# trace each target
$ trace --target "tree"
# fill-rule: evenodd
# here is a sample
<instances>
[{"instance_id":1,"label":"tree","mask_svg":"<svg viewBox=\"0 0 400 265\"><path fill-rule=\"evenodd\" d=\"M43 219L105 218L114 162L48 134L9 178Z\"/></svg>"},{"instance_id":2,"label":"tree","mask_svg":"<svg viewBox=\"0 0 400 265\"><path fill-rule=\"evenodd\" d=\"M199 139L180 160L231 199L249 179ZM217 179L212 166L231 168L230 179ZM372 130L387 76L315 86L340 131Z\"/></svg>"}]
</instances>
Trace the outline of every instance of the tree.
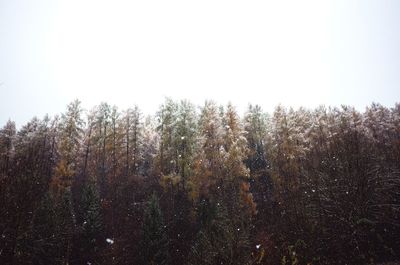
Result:
<instances>
[{"instance_id":1,"label":"tree","mask_svg":"<svg viewBox=\"0 0 400 265\"><path fill-rule=\"evenodd\" d=\"M51 131L48 125L50 120L46 117L42 120L35 118L22 127L12 140L12 158L8 162L8 172L6 176L2 177L0 211L0 227L3 239L0 244L2 250L1 261L5 263L20 263L27 259L25 250L31 229L31 223L35 210L47 188L50 177L54 159L52 149L53 144L52 142Z\"/></svg>"},{"instance_id":2,"label":"tree","mask_svg":"<svg viewBox=\"0 0 400 265\"><path fill-rule=\"evenodd\" d=\"M125 130L124 134L125 154L125 168L127 176L133 174L138 174L140 169L142 168L143 160L142 156L143 136L143 128L142 115L138 107L136 106L127 110L124 118L124 122L123 126Z\"/></svg>"},{"instance_id":3,"label":"tree","mask_svg":"<svg viewBox=\"0 0 400 265\"><path fill-rule=\"evenodd\" d=\"M76 100L67 106L67 112L62 115L59 131L59 137L58 148L59 158L55 168L55 172L50 184L50 190L55 201L56 229L57 238L61 245L58 255L63 264L68 264L70 260L70 256L72 248L72 241L75 230L75 216L73 204L72 189L71 189L73 182L77 180L78 173L79 155L82 146L83 130L84 123L82 117L82 110L80 101Z\"/></svg>"},{"instance_id":4,"label":"tree","mask_svg":"<svg viewBox=\"0 0 400 265\"><path fill-rule=\"evenodd\" d=\"M247 142L248 155L245 160L245 164L249 169L250 178L249 181L251 185L250 189L257 207L257 225L260 227L265 227L262 229L267 229L271 228L269 224L274 217L273 206L274 202L273 197L273 189L274 189L270 173L270 163L268 155L269 142L270 125L269 127L270 118L267 114L263 112L260 106L256 105L249 105L243 121L244 125L245 135Z\"/></svg>"},{"instance_id":5,"label":"tree","mask_svg":"<svg viewBox=\"0 0 400 265\"><path fill-rule=\"evenodd\" d=\"M193 157L195 150L196 133L197 125L197 119L195 109L191 103L187 101L181 101L178 107L177 119L176 124L176 131L174 139L177 155L177 172L180 176L182 189L186 190L188 176L192 175L192 169Z\"/></svg>"},{"instance_id":6,"label":"tree","mask_svg":"<svg viewBox=\"0 0 400 265\"><path fill-rule=\"evenodd\" d=\"M223 203L210 203L210 201L205 199L199 202L198 211L200 229L192 245L188 258L188 264L192 265L201 264L207 264L211 265L218 264L249 264L250 259L249 258L250 251L249 247L248 230L243 231L244 226L236 226L234 218L230 218L227 210Z\"/></svg>"},{"instance_id":7,"label":"tree","mask_svg":"<svg viewBox=\"0 0 400 265\"><path fill-rule=\"evenodd\" d=\"M84 115L78 101L71 102L61 118L34 118L17 130L10 120L0 131L0 264L230 264L332 264L372 264L399 259L400 247L400 104L390 108L374 103L361 112L349 106L332 108L321 106L313 110L278 107L270 116L259 107L251 105L242 120L231 103L224 107L208 100L198 113L190 102L167 99L155 116L142 117L138 108L122 111L103 102L87 114L87 128L83 121Z\"/></svg>"},{"instance_id":8,"label":"tree","mask_svg":"<svg viewBox=\"0 0 400 265\"><path fill-rule=\"evenodd\" d=\"M33 220L31 244L32 254L32 264L62 264L62 260L60 256L61 249L62 245L58 236L57 231L56 214L54 202L52 198L50 193L46 193L43 197L40 205L35 213Z\"/></svg>"},{"instance_id":9,"label":"tree","mask_svg":"<svg viewBox=\"0 0 400 265\"><path fill-rule=\"evenodd\" d=\"M247 157L248 152L247 145L247 139L244 137L245 133L240 122L240 119L236 112L235 108L229 103L224 118L225 122L223 140L224 150L221 150L222 153L226 152L226 158L224 161L224 175L222 185L226 198L224 198L228 203L228 209L229 213L232 213L238 209L254 214L256 210L252 195L250 192L249 171L244 162Z\"/></svg>"},{"instance_id":10,"label":"tree","mask_svg":"<svg viewBox=\"0 0 400 265\"><path fill-rule=\"evenodd\" d=\"M56 240L60 243L56 257L60 260L60 264L65 265L70 264L70 258L71 252L73 248L72 241L74 234L76 230L76 223L75 216L72 203L72 196L70 190L63 191L62 197L56 197L55 206L55 234Z\"/></svg>"},{"instance_id":11,"label":"tree","mask_svg":"<svg viewBox=\"0 0 400 265\"><path fill-rule=\"evenodd\" d=\"M177 110L178 108L177 104L171 99L167 98L166 101L160 108L156 115L158 123L158 125L156 128L160 136L160 142L158 158L158 169L162 177L163 176L167 176L171 174L175 174L177 171L177 156L176 147L174 141L174 137L176 133L176 126L175 128Z\"/></svg>"},{"instance_id":12,"label":"tree","mask_svg":"<svg viewBox=\"0 0 400 265\"><path fill-rule=\"evenodd\" d=\"M76 178L78 159L77 154L79 153L82 142L83 127L84 123L82 117L82 110L80 101L76 100L67 106L67 112L62 115L60 126L59 143L59 155L60 157L55 170L55 174L52 181L52 189L54 194L62 197L63 192L71 188L75 176Z\"/></svg>"},{"instance_id":13,"label":"tree","mask_svg":"<svg viewBox=\"0 0 400 265\"><path fill-rule=\"evenodd\" d=\"M16 130L15 123L9 120L5 126L0 130L0 178L2 179L6 177L9 173L11 162L11 160L13 156L14 143L16 134Z\"/></svg>"},{"instance_id":14,"label":"tree","mask_svg":"<svg viewBox=\"0 0 400 265\"><path fill-rule=\"evenodd\" d=\"M78 236L77 242L79 249L80 254L78 257L80 261L92 263L98 262L100 259L100 252L101 248L104 244L105 240L103 223L101 211L101 207L99 195L95 183L92 181L87 181L83 189L81 202L82 218L80 226L80 233L76 236Z\"/></svg>"},{"instance_id":15,"label":"tree","mask_svg":"<svg viewBox=\"0 0 400 265\"><path fill-rule=\"evenodd\" d=\"M202 198L206 198L215 199L221 187L218 185L222 180L222 171L225 158L225 152L223 149L223 132L221 119L217 105L213 102L207 101L201 110L201 114L199 120L199 129L198 152L195 157L193 164L193 173L190 179L191 189L191 195L194 200L197 201Z\"/></svg>"},{"instance_id":16,"label":"tree","mask_svg":"<svg viewBox=\"0 0 400 265\"><path fill-rule=\"evenodd\" d=\"M160 264L158 265L168 264L168 260L169 256L168 251L168 241L166 231L166 227L163 222L163 218L161 210L159 204L158 197L153 193L151 198L145 211L142 230L143 234L142 237L141 250L142 264L147 265Z\"/></svg>"}]
</instances>

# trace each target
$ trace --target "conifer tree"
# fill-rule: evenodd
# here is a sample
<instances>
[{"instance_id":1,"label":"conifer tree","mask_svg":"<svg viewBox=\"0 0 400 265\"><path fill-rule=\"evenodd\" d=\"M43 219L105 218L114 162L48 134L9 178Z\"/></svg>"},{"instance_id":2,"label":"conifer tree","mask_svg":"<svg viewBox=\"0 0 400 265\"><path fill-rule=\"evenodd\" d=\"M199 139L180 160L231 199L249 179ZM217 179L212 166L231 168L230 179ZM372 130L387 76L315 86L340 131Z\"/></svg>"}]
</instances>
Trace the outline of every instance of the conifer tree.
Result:
<instances>
[{"instance_id":1,"label":"conifer tree","mask_svg":"<svg viewBox=\"0 0 400 265\"><path fill-rule=\"evenodd\" d=\"M55 170L55 175L52 180L51 187L53 191L54 195L60 196L62 197L63 192L71 187L77 172L78 156L81 144L84 123L82 117L82 109L78 100L75 100L67 106L67 112L62 115L62 119L60 124L59 145L59 155L60 157Z\"/></svg>"},{"instance_id":2,"label":"conifer tree","mask_svg":"<svg viewBox=\"0 0 400 265\"><path fill-rule=\"evenodd\" d=\"M168 252L168 240L166 231L166 227L163 221L163 216L159 205L159 201L157 196L153 193L144 214L142 233L141 252L142 264L147 265L160 264L158 265L168 264L169 255Z\"/></svg>"},{"instance_id":3,"label":"conifer tree","mask_svg":"<svg viewBox=\"0 0 400 265\"><path fill-rule=\"evenodd\" d=\"M79 236L79 241L78 243L80 247L81 257L83 260L91 263L95 263L99 258L99 252L101 247L104 243L103 233L104 231L103 222L101 212L101 208L99 196L95 183L89 180L85 185L83 189L81 202L82 214L82 219L81 228Z\"/></svg>"},{"instance_id":4,"label":"conifer tree","mask_svg":"<svg viewBox=\"0 0 400 265\"><path fill-rule=\"evenodd\" d=\"M217 195L220 194L221 184L223 180L223 172L225 156L225 152L223 148L223 136L222 123L217 105L211 101L207 101L201 111L199 122L199 135L198 152L195 157L193 168L193 174L190 179L191 185L191 196L196 201L202 198L216 199Z\"/></svg>"},{"instance_id":5,"label":"conifer tree","mask_svg":"<svg viewBox=\"0 0 400 265\"><path fill-rule=\"evenodd\" d=\"M111 112L111 106L107 103L104 102L99 105L97 109L96 132L96 146L97 144L96 161L97 182L99 187L100 196L102 199L106 197L107 186L108 182L108 174L110 170L110 165L108 157L110 153L108 148L109 137L111 130L110 126L111 124L110 118Z\"/></svg>"},{"instance_id":6,"label":"conifer tree","mask_svg":"<svg viewBox=\"0 0 400 265\"><path fill-rule=\"evenodd\" d=\"M270 221L273 217L272 209L273 201L273 187L270 175L270 162L267 155L269 142L268 135L270 129L268 125L269 121L268 115L262 111L261 107L257 105L249 105L248 109L244 117L244 126L246 141L247 139L248 154L245 160L245 164L249 168L250 174L251 191L254 197L254 200L257 205L257 216L258 226L268 227L267 220Z\"/></svg>"},{"instance_id":7,"label":"conifer tree","mask_svg":"<svg viewBox=\"0 0 400 265\"><path fill-rule=\"evenodd\" d=\"M174 139L176 148L177 156L177 171L181 179L181 185L184 190L186 189L188 176L190 176L192 172L192 162L195 149L195 145L197 124L196 125L197 119L195 109L191 103L187 101L181 101L179 105L177 117L176 128L176 133Z\"/></svg>"},{"instance_id":8,"label":"conifer tree","mask_svg":"<svg viewBox=\"0 0 400 265\"><path fill-rule=\"evenodd\" d=\"M79 153L81 148L84 123L82 117L82 110L80 101L76 100L67 106L67 111L62 116L60 126L58 149L59 151L59 158L55 169L55 173L50 184L50 189L52 197L55 201L56 234L61 246L57 255L60 259L62 264L68 264L70 261L70 256L72 248L72 241L75 230L75 216L73 204L72 191L71 186L76 179L78 174Z\"/></svg>"},{"instance_id":9,"label":"conifer tree","mask_svg":"<svg viewBox=\"0 0 400 265\"><path fill-rule=\"evenodd\" d=\"M160 138L159 154L158 155L159 171L162 176L167 176L171 174L176 174L177 170L177 158L176 147L174 142L174 138L176 134L176 116L178 107L176 103L167 97L166 101L160 108L156 115L158 122L157 130L159 134Z\"/></svg>"},{"instance_id":10,"label":"conifer tree","mask_svg":"<svg viewBox=\"0 0 400 265\"><path fill-rule=\"evenodd\" d=\"M223 139L224 149L221 151L226 153L226 157L224 165L224 175L223 190L227 196L226 201L229 202L228 210L233 212L233 209L242 209L250 212L255 213L255 206L252 195L249 188L250 187L249 178L249 171L244 162L247 156L248 151L246 138L244 137L245 133L240 122L239 117L234 107L229 103L224 118L225 127Z\"/></svg>"},{"instance_id":11,"label":"conifer tree","mask_svg":"<svg viewBox=\"0 0 400 265\"><path fill-rule=\"evenodd\" d=\"M62 257L60 256L60 252L61 243L57 233L56 212L55 205L50 193L46 193L43 198L37 210L33 219L32 232L31 234L32 264L44 264L62 264Z\"/></svg>"},{"instance_id":12,"label":"conifer tree","mask_svg":"<svg viewBox=\"0 0 400 265\"><path fill-rule=\"evenodd\" d=\"M55 214L56 232L55 234L60 245L60 247L58 250L57 256L61 261L61 265L66 265L70 263L70 258L71 252L73 247L72 242L73 237L76 230L76 225L75 216L72 203L72 197L70 189L66 189L63 193L61 198L57 198L55 208Z\"/></svg>"},{"instance_id":13,"label":"conifer tree","mask_svg":"<svg viewBox=\"0 0 400 265\"><path fill-rule=\"evenodd\" d=\"M238 224L230 216L223 202L215 204L206 200L199 201L199 213L198 211L200 229L192 245L188 260L188 264L193 265L208 264L212 265L217 264L231 264L233 265L248 264L249 260L249 240L246 235L250 232L247 230L243 231L243 226L235 226Z\"/></svg>"},{"instance_id":14,"label":"conifer tree","mask_svg":"<svg viewBox=\"0 0 400 265\"><path fill-rule=\"evenodd\" d=\"M84 128L79 101L72 102L60 119L34 118L18 130L10 121L0 131L0 264L199 264L332 264L374 264L399 259L400 242L400 104L391 109L374 103L363 113L351 107L331 108L322 106L313 110L277 107L270 119L259 107L250 106L242 121L232 105L222 107L207 101L197 117L196 108L187 101L176 102L167 99L155 118L150 116L142 124L139 113L131 109L122 118L118 109L103 103L88 115L88 128ZM148 195L156 190L162 200Z\"/></svg>"},{"instance_id":15,"label":"conifer tree","mask_svg":"<svg viewBox=\"0 0 400 265\"><path fill-rule=\"evenodd\" d=\"M13 146L15 139L16 134L16 130L15 123L9 120L5 126L1 129L0 130L0 175L2 180L9 172L11 168L11 161L13 154Z\"/></svg>"}]
</instances>

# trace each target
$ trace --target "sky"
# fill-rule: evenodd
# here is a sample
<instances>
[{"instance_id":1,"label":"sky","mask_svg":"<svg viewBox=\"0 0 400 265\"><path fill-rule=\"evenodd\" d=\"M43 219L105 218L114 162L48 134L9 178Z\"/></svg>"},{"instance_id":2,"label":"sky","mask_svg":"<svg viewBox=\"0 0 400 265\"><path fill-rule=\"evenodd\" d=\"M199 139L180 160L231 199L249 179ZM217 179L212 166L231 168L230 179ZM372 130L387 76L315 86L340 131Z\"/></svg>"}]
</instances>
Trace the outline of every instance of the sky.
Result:
<instances>
[{"instance_id":1,"label":"sky","mask_svg":"<svg viewBox=\"0 0 400 265\"><path fill-rule=\"evenodd\" d=\"M0 127L10 118L20 126L35 116L54 115L64 111L67 104L77 98L81 100L84 107L88 109L104 101L123 109L137 104L145 114L153 114L166 97L191 100L195 104L202 105L206 99L212 99L221 104L232 102L240 111L244 111L249 103L261 105L265 111L272 111L277 104L296 107L301 106L312 108L322 104L336 106L343 104L352 105L361 110L373 101L391 107L400 100L400 1L374 0L291 1L287 0L273 1L170 0L114 1L90 0L0 0Z\"/></svg>"}]
</instances>

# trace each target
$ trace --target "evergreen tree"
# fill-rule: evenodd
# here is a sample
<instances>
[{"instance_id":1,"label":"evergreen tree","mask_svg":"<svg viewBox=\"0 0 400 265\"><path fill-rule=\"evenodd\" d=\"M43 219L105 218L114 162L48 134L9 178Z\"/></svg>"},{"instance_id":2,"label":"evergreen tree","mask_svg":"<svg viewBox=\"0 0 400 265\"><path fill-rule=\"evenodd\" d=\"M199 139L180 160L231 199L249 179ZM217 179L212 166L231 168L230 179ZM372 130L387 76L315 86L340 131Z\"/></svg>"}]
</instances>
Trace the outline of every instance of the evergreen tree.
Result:
<instances>
[{"instance_id":1,"label":"evergreen tree","mask_svg":"<svg viewBox=\"0 0 400 265\"><path fill-rule=\"evenodd\" d=\"M200 229L192 246L188 259L188 264L193 265L198 265L202 264L213 265L222 264L241 265L248 264L249 260L249 241L246 235L249 231L243 231L243 226L237 227L234 220L230 218L226 208L222 203L211 203L207 200L201 200L199 203L199 213L198 211Z\"/></svg>"},{"instance_id":2,"label":"evergreen tree","mask_svg":"<svg viewBox=\"0 0 400 265\"><path fill-rule=\"evenodd\" d=\"M374 103L363 114L351 107L331 108L320 107L314 110L278 107L270 118L257 107L250 106L242 121L231 103L224 108L207 101L198 116L193 105L186 101L178 103L168 99L154 118L150 116L142 123L138 109L130 110L122 118L117 108L104 103L88 114L88 128L84 128L79 101L72 102L60 119L35 118L17 130L13 122L9 122L0 131L0 264L170 264L332 264L373 264L400 259L400 219L400 104L391 109ZM152 191L157 191L163 199L158 200Z\"/></svg>"},{"instance_id":3,"label":"evergreen tree","mask_svg":"<svg viewBox=\"0 0 400 265\"><path fill-rule=\"evenodd\" d=\"M8 174L11 168L11 161L13 154L13 146L15 139L16 134L16 130L15 123L9 120L5 126L1 129L0 130L0 172L1 180Z\"/></svg>"},{"instance_id":4,"label":"evergreen tree","mask_svg":"<svg viewBox=\"0 0 400 265\"><path fill-rule=\"evenodd\" d=\"M26 248L30 237L32 219L37 206L39 205L44 192L46 192L48 181L50 177L53 157L51 149L52 143L48 128L49 119L46 117L42 120L34 118L19 130L18 134L11 138L7 145L11 148L6 156L8 171L7 175L0 177L1 181L0 222L0 226L3 240L0 240L0 247L2 254L0 257L0 263L21 263L25 261L29 252Z\"/></svg>"},{"instance_id":5,"label":"evergreen tree","mask_svg":"<svg viewBox=\"0 0 400 265\"><path fill-rule=\"evenodd\" d=\"M166 101L160 108L156 115L158 123L157 130L159 134L160 138L160 142L158 158L158 170L162 176L173 175L177 173L177 151L176 146L174 141L176 133L176 118L178 107L177 103L167 97Z\"/></svg>"},{"instance_id":6,"label":"evergreen tree","mask_svg":"<svg viewBox=\"0 0 400 265\"><path fill-rule=\"evenodd\" d=\"M176 128L176 133L174 139L177 155L177 172L180 176L182 189L186 190L187 186L187 182L188 176L192 175L192 164L193 156L195 149L196 132L197 128L196 124L197 120L195 109L193 105L187 101L182 101L179 105L177 117Z\"/></svg>"},{"instance_id":7,"label":"evergreen tree","mask_svg":"<svg viewBox=\"0 0 400 265\"><path fill-rule=\"evenodd\" d=\"M157 196L153 193L152 197L151 197L145 212L143 223L141 251L142 263L144 265L159 265L168 264L169 255L168 250L168 242L166 230L166 226L164 225L162 213L159 205L159 201Z\"/></svg>"},{"instance_id":8,"label":"evergreen tree","mask_svg":"<svg viewBox=\"0 0 400 265\"><path fill-rule=\"evenodd\" d=\"M99 260L99 252L101 247L104 243L105 239L103 235L104 230L101 212L101 208L99 196L95 183L88 181L85 185L83 189L81 202L82 216L82 221L79 235L78 236L78 240L79 250L81 254L81 260L92 263L96 262L96 260Z\"/></svg>"},{"instance_id":9,"label":"evergreen tree","mask_svg":"<svg viewBox=\"0 0 400 265\"><path fill-rule=\"evenodd\" d=\"M270 175L270 162L267 155L268 149L268 134L270 129L268 125L269 119L266 113L263 112L260 106L256 105L256 106L249 105L249 106L244 118L244 125L245 135L247 142L248 154L245 160L246 165L249 169L250 173L250 177L249 181L251 185L250 190L254 197L254 200L257 206L257 213L256 220L259 230L270 228L269 222L274 218L273 207L273 187Z\"/></svg>"},{"instance_id":10,"label":"evergreen tree","mask_svg":"<svg viewBox=\"0 0 400 265\"><path fill-rule=\"evenodd\" d=\"M61 261L61 265L66 265L70 263L70 256L73 245L72 246L72 241L76 228L75 216L72 203L72 195L70 189L67 189L62 195L61 199L57 199L56 204L55 212L56 218L56 232L55 234L60 244L60 247L57 256Z\"/></svg>"},{"instance_id":11,"label":"evergreen tree","mask_svg":"<svg viewBox=\"0 0 400 265\"><path fill-rule=\"evenodd\" d=\"M58 238L57 231L56 215L54 201L51 197L51 193L46 193L42 200L40 205L35 213L33 221L32 234L32 264L44 264L62 264L62 261L59 255L61 246L60 242L60 238Z\"/></svg>"}]
</instances>

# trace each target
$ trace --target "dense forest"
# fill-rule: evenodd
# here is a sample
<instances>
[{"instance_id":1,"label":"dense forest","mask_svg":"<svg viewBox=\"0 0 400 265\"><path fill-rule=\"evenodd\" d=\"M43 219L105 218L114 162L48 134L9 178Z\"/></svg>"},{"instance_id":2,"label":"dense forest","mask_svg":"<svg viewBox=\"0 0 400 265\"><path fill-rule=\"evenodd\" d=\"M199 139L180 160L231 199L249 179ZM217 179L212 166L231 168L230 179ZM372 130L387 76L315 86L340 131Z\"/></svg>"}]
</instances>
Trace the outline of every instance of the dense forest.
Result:
<instances>
[{"instance_id":1,"label":"dense forest","mask_svg":"<svg viewBox=\"0 0 400 265\"><path fill-rule=\"evenodd\" d=\"M144 116L137 106L123 111L104 102L90 110L83 110L79 100L70 103L64 113L54 117L34 118L18 129L13 121L7 122L0 130L0 264L184 264L193 265L240 264L371 264L399 260L400 254L400 103L391 108L372 103L363 113L349 106L292 109L278 105L272 113L266 113L258 106L249 105L244 115L239 115L233 105L221 106L209 100L199 107L189 102L166 99L154 116Z\"/></svg>"}]
</instances>

